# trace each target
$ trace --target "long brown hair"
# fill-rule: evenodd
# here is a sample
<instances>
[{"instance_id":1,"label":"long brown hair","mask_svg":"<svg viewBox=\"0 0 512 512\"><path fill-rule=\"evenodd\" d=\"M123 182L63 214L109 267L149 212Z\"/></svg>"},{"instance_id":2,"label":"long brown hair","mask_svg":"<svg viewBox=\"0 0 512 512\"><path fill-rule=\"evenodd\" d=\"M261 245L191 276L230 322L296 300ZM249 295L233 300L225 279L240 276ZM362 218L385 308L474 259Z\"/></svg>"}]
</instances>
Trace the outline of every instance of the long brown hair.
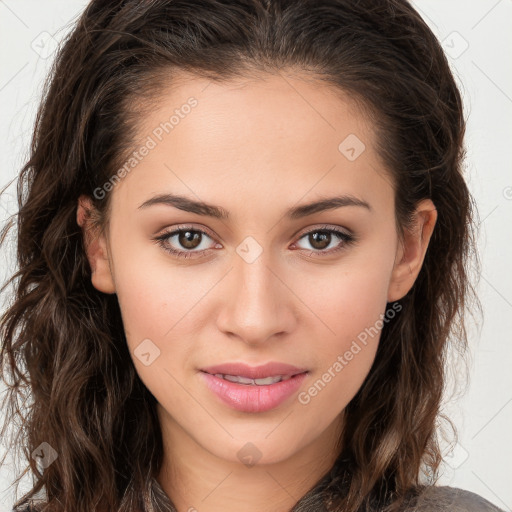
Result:
<instances>
[{"instance_id":1,"label":"long brown hair","mask_svg":"<svg viewBox=\"0 0 512 512\"><path fill-rule=\"evenodd\" d=\"M434 481L441 459L437 426L445 380L445 363L449 339L463 353L466 346L465 311L474 293L469 278L469 261L476 261L474 205L462 174L464 121L461 97L440 44L420 16L406 0L92 0L60 48L49 77L35 123L30 156L18 178L17 271L2 289L13 286L13 297L0 322L2 375L8 387L5 430L16 418L22 421L10 449L22 448L35 485L16 505L26 504L44 488L50 512L89 512L96 510L128 511L128 502L143 510L143 491L161 466L163 450L154 398L139 379L129 354L116 295L101 294L93 287L81 231L76 222L77 199L82 194L89 195L96 209L96 221L103 230L108 224L110 194L95 194L122 166L133 147L137 123L179 69L217 81L288 68L302 71L339 89L360 103L371 117L378 139L378 153L393 178L398 232L407 227L416 204L425 197L433 200L439 217L420 273L411 291L399 302L402 311L384 325L374 365L361 388L346 408L346 424L339 447L344 470L330 488L344 491L331 498L334 509L355 512L372 503L389 504L394 511L403 496L420 484L422 467ZM31 454L44 442L59 451L57 459L42 471Z\"/></svg>"}]
</instances>

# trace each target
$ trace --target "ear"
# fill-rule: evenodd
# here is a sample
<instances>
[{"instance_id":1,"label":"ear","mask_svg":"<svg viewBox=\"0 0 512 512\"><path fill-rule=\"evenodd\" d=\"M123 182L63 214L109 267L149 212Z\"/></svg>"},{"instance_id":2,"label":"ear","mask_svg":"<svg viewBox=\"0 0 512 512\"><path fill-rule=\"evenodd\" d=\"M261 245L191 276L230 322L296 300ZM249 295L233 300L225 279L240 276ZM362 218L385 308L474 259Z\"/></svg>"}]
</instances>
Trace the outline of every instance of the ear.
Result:
<instances>
[{"instance_id":1,"label":"ear","mask_svg":"<svg viewBox=\"0 0 512 512\"><path fill-rule=\"evenodd\" d=\"M82 228L87 256L92 272L91 281L94 287L100 291L109 294L115 293L115 286L110 264L108 248L107 242L104 234L99 231L98 224L93 220L98 217L95 215L97 211L92 203L91 199L85 195L81 195L78 200L77 215L77 224Z\"/></svg>"},{"instance_id":2,"label":"ear","mask_svg":"<svg viewBox=\"0 0 512 512\"><path fill-rule=\"evenodd\" d=\"M427 249L437 218L437 211L433 203L430 199L426 199L419 202L413 215L413 221L409 229L404 230L404 238L403 243L398 244L394 265L388 290L388 302L392 302L403 298L409 291L412 287L421 269Z\"/></svg>"}]
</instances>

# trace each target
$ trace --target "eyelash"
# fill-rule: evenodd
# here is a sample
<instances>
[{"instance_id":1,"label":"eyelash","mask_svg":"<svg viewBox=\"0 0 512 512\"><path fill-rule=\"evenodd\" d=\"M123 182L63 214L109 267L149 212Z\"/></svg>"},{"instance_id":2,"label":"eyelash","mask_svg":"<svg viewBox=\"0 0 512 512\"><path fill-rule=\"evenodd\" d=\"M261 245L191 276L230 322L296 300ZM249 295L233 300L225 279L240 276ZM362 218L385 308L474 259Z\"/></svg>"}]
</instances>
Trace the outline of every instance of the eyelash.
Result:
<instances>
[{"instance_id":1,"label":"eyelash","mask_svg":"<svg viewBox=\"0 0 512 512\"><path fill-rule=\"evenodd\" d=\"M186 259L191 258L193 254L202 254L210 249L206 249L198 251L194 250L190 251L182 251L171 248L166 242L171 237L180 233L189 231L195 233L200 233L212 238L210 234L202 229L194 228L191 226L180 226L179 228L162 234L153 239L162 249L176 257ZM309 252L308 256L314 255L327 256L342 250L356 242L356 238L354 236L329 226L323 226L309 231L302 234L298 240L302 239L313 233L330 233L339 237L342 241L338 247L327 251L323 250L314 250Z\"/></svg>"}]
</instances>

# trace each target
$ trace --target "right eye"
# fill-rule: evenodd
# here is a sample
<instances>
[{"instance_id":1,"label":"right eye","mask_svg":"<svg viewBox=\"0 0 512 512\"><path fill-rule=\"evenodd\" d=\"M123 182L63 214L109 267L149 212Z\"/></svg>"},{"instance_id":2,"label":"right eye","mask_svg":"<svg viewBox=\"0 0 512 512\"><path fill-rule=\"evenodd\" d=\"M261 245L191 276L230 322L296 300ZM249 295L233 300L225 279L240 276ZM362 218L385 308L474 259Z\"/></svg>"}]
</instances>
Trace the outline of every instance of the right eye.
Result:
<instances>
[{"instance_id":1,"label":"right eye","mask_svg":"<svg viewBox=\"0 0 512 512\"><path fill-rule=\"evenodd\" d=\"M201 254L209 250L209 248L203 248L199 250L194 250L201 246L204 237L211 238L206 231L188 226L184 226L162 234L154 238L154 239L164 250L177 257L184 258L197 257L191 255L197 253ZM177 246L182 248L174 248Z\"/></svg>"}]
</instances>

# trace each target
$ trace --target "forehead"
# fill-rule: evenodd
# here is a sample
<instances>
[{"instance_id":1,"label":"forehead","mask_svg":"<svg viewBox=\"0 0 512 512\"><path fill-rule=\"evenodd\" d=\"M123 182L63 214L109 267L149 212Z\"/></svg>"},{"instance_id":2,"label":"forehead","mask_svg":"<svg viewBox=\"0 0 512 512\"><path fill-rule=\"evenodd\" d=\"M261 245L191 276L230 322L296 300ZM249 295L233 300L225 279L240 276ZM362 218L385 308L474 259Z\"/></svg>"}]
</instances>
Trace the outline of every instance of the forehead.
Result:
<instances>
[{"instance_id":1,"label":"forehead","mask_svg":"<svg viewBox=\"0 0 512 512\"><path fill-rule=\"evenodd\" d=\"M324 196L336 189L341 193L367 192L371 194L382 192L383 183L389 187L389 181L375 152L375 136L370 122L352 98L326 83L307 75L289 74L263 75L220 82L182 73L169 79L169 85L163 89L151 111L142 116L138 123L135 150L144 146L150 147L131 169L113 192L118 201L140 202L151 194L174 191L208 200L215 196L214 204L226 204L235 191L242 202L249 191L257 202L287 199L290 204L308 194L314 199L315 191Z\"/></svg>"},{"instance_id":2,"label":"forehead","mask_svg":"<svg viewBox=\"0 0 512 512\"><path fill-rule=\"evenodd\" d=\"M245 78L239 77L221 81L214 81L181 71L169 78L168 86L163 88L153 103L151 112L139 120L139 138L155 131L159 139L158 127L172 118L170 130L164 130L163 135L184 133L192 123L194 132L200 135L203 142L214 142L224 150L228 148L230 139L235 150L251 151L260 142L274 141L270 149L277 146L275 136L284 142L308 141L307 149L322 143L331 146L350 129L369 142L373 135L369 123L354 98L317 77L310 75L294 73L261 74ZM195 101L195 107L189 108L190 102ZM246 143L241 147L236 144L241 141Z\"/></svg>"}]
</instances>

